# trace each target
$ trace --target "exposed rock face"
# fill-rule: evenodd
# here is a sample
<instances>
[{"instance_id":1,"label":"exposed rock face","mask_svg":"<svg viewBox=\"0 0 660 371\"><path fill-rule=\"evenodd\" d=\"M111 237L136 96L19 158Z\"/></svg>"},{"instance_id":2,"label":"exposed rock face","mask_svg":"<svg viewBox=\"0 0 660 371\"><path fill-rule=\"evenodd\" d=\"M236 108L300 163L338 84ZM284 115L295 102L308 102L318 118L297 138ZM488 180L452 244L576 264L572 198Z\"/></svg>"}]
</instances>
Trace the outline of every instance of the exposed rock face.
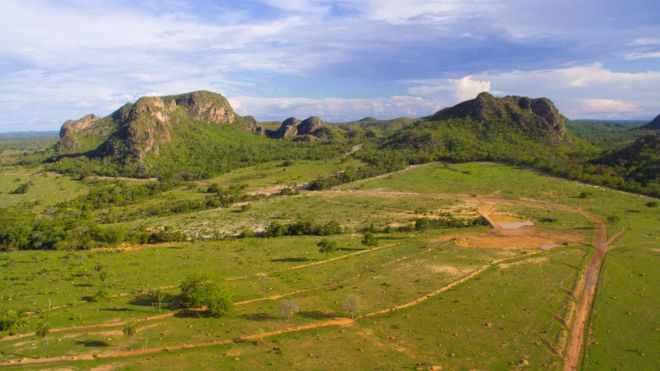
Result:
<instances>
[{"instance_id":1,"label":"exposed rock face","mask_svg":"<svg viewBox=\"0 0 660 371\"><path fill-rule=\"evenodd\" d=\"M460 103L455 106L443 109L434 114L430 119L441 120L456 118L468 118L491 125L507 125L512 126L530 134L545 136L550 142L557 143L568 140L563 118L558 111L551 100L544 98L535 99L516 96L509 96L498 98L486 92L482 92L474 99Z\"/></svg>"},{"instance_id":2,"label":"exposed rock face","mask_svg":"<svg viewBox=\"0 0 660 371\"><path fill-rule=\"evenodd\" d=\"M169 142L171 138L170 128L182 120L188 119L219 124L229 124L234 123L237 117L226 98L219 94L206 91L197 91L180 95L156 97L142 97L133 104L126 104L107 117L100 119L93 115L88 115L77 121L67 121L62 127L59 141L56 148L68 151L77 149L77 136L81 133L92 133L98 135L97 142L105 142L104 148L113 155L131 155L141 162L148 153L159 154L159 145ZM242 121L248 130L256 131L257 125L254 119L247 118Z\"/></svg>"},{"instance_id":3,"label":"exposed rock face","mask_svg":"<svg viewBox=\"0 0 660 371\"><path fill-rule=\"evenodd\" d=\"M651 121L642 127L642 129L651 130L660 130L660 115L658 115Z\"/></svg>"},{"instance_id":4,"label":"exposed rock face","mask_svg":"<svg viewBox=\"0 0 660 371\"><path fill-rule=\"evenodd\" d=\"M83 132L91 126L98 118L98 117L92 114L89 114L77 120L67 120L62 126L59 135L60 139L57 145L58 149L61 150L70 151L76 149L78 142L76 134Z\"/></svg>"},{"instance_id":5,"label":"exposed rock face","mask_svg":"<svg viewBox=\"0 0 660 371\"><path fill-rule=\"evenodd\" d=\"M322 128L327 124L318 117L313 116L301 121L292 117L283 121L279 129L275 132L274 136L278 138L288 138L292 137L313 135L315 131Z\"/></svg>"},{"instance_id":6,"label":"exposed rock face","mask_svg":"<svg viewBox=\"0 0 660 371\"><path fill-rule=\"evenodd\" d=\"M298 130L298 134L303 135L307 135L311 134L325 125L325 124L318 116L313 116L306 119L299 124L297 130Z\"/></svg>"},{"instance_id":7,"label":"exposed rock face","mask_svg":"<svg viewBox=\"0 0 660 371\"><path fill-rule=\"evenodd\" d=\"M298 132L297 128L301 121L293 117L290 117L282 122L281 126L275 133L275 137L280 138L287 138L296 136Z\"/></svg>"}]
</instances>

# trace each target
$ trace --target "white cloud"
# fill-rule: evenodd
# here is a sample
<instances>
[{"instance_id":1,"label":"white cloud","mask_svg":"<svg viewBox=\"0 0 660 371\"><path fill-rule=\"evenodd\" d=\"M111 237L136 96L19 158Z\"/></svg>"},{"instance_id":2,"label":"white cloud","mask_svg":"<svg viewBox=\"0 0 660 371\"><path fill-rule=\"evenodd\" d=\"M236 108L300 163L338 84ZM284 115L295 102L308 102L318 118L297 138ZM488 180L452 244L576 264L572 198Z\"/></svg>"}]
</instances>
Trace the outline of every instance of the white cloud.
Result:
<instances>
[{"instance_id":1,"label":"white cloud","mask_svg":"<svg viewBox=\"0 0 660 371\"><path fill-rule=\"evenodd\" d=\"M404 116L411 117L418 117L429 114L438 109L438 103L432 100L413 96L394 96L383 98L342 98L332 97L316 99L296 97L282 98L266 98L246 96L230 97L230 102L237 112L244 115L250 114L261 120L281 120L292 116L303 118L314 115L319 116L328 121L337 122L351 121L369 116L380 118L391 118Z\"/></svg>"},{"instance_id":2,"label":"white cloud","mask_svg":"<svg viewBox=\"0 0 660 371\"><path fill-rule=\"evenodd\" d=\"M608 114L626 112L634 112L638 110L639 106L634 104L628 103L622 101L610 99L585 99L583 103L582 107L585 113L598 114Z\"/></svg>"},{"instance_id":3,"label":"white cloud","mask_svg":"<svg viewBox=\"0 0 660 371\"><path fill-rule=\"evenodd\" d=\"M460 98L471 98L480 90L490 90L497 95L518 95L534 97L544 96L552 99L563 113L573 118L627 118L636 119L655 116L660 110L657 87L660 86L660 71L649 71L636 73L611 71L598 64L546 70L480 73L454 80L448 79L435 79L410 81L414 85L407 90L410 94L433 98L447 105L455 103L461 90L456 88L461 85L465 86L465 94Z\"/></svg>"},{"instance_id":4,"label":"white cloud","mask_svg":"<svg viewBox=\"0 0 660 371\"><path fill-rule=\"evenodd\" d=\"M646 59L650 58L652 59L656 58L660 58L660 51L652 51L648 52L637 52L629 53L626 55L626 59L631 60Z\"/></svg>"},{"instance_id":5,"label":"white cloud","mask_svg":"<svg viewBox=\"0 0 660 371\"><path fill-rule=\"evenodd\" d=\"M474 98L477 95L482 92L487 92L491 90L491 82L486 80L475 80L470 76L466 76L456 81L456 86L455 97L457 101L462 101Z\"/></svg>"}]
</instances>

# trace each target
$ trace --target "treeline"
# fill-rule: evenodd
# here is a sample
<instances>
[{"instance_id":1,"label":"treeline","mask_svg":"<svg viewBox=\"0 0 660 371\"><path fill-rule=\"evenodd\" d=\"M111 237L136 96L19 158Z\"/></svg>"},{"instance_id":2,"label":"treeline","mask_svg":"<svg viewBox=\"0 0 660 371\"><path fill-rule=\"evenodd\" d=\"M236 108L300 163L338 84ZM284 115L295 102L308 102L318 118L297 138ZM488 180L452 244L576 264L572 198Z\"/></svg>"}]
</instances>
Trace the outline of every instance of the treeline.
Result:
<instances>
[{"instance_id":1,"label":"treeline","mask_svg":"<svg viewBox=\"0 0 660 371\"><path fill-rule=\"evenodd\" d=\"M269 238L287 236L322 236L337 235L342 233L341 225L336 221L333 220L324 224L320 224L310 221L298 221L287 224L283 224L274 220L263 232L243 231L239 237L262 237Z\"/></svg>"},{"instance_id":2,"label":"treeline","mask_svg":"<svg viewBox=\"0 0 660 371\"><path fill-rule=\"evenodd\" d=\"M129 214L117 216L110 212L101 215L100 220L95 220L95 214L105 208L111 211L113 206L126 206L158 195L177 186L178 182L168 181L160 181L151 183L129 186L123 183L119 183L95 189L86 194L75 199L61 203L41 214L19 209L0 209L0 250L4 251L30 249L58 250L67 249L89 249L97 247L114 246L124 242L137 244L179 241L186 240L188 236L169 227L165 227L155 230L148 230L143 227L105 226L98 224L115 222L121 219L129 219L137 216ZM209 194L203 201L185 201L181 204L166 207L157 206L152 210L153 214L173 213L219 207L226 207L254 196L246 196L240 186L223 189L217 185L212 185L205 191Z\"/></svg>"},{"instance_id":3,"label":"treeline","mask_svg":"<svg viewBox=\"0 0 660 371\"><path fill-rule=\"evenodd\" d=\"M488 161L533 168L551 175L597 185L660 197L660 163L657 134L643 137L624 150L606 153L602 158L600 149L571 136L571 142L558 145L533 140L511 129L505 131L500 127L493 127L481 133L456 125L421 122L374 143L368 143L353 156L365 162L366 166L315 180L309 184L308 189L319 190L399 170L411 165L437 161L460 162Z\"/></svg>"},{"instance_id":4,"label":"treeline","mask_svg":"<svg viewBox=\"0 0 660 371\"><path fill-rule=\"evenodd\" d=\"M0 209L0 218L3 222L0 226L0 251L29 250L53 250L88 249L113 246L123 242L138 244L177 241L186 239L185 235L166 227L156 231L149 231L142 227L129 228L122 226L101 226L92 220L90 212L80 212L69 215L62 213L48 217L38 217L32 212L10 209Z\"/></svg>"}]
</instances>

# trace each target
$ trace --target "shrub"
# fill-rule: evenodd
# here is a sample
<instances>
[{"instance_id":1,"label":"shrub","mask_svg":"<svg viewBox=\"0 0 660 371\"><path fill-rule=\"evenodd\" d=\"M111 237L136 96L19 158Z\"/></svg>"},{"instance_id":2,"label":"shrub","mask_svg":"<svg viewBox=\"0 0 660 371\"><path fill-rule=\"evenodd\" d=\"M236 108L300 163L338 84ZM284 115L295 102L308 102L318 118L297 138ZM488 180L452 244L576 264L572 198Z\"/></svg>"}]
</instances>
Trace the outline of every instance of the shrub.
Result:
<instances>
[{"instance_id":1,"label":"shrub","mask_svg":"<svg viewBox=\"0 0 660 371\"><path fill-rule=\"evenodd\" d=\"M190 308L206 307L207 314L216 317L226 316L231 310L232 303L230 297L215 283L207 280L203 277L199 276L192 276L180 284L181 293L180 297L184 305Z\"/></svg>"},{"instance_id":2,"label":"shrub","mask_svg":"<svg viewBox=\"0 0 660 371\"><path fill-rule=\"evenodd\" d=\"M430 228L431 224L431 222L429 218L423 217L425 218L420 218L415 221L415 230L420 231L424 231Z\"/></svg>"},{"instance_id":3,"label":"shrub","mask_svg":"<svg viewBox=\"0 0 660 371\"><path fill-rule=\"evenodd\" d=\"M317 247L319 248L319 252L326 254L326 255L336 251L337 249L337 243L328 239L323 239L317 243Z\"/></svg>"},{"instance_id":4,"label":"shrub","mask_svg":"<svg viewBox=\"0 0 660 371\"><path fill-rule=\"evenodd\" d=\"M372 232L366 232L363 237L362 241L361 241L363 245L368 246L377 246L378 244L378 240Z\"/></svg>"},{"instance_id":5,"label":"shrub","mask_svg":"<svg viewBox=\"0 0 660 371\"><path fill-rule=\"evenodd\" d=\"M28 191L30 187L30 183L25 183L20 185L17 188L10 193L14 194L26 194Z\"/></svg>"}]
</instances>

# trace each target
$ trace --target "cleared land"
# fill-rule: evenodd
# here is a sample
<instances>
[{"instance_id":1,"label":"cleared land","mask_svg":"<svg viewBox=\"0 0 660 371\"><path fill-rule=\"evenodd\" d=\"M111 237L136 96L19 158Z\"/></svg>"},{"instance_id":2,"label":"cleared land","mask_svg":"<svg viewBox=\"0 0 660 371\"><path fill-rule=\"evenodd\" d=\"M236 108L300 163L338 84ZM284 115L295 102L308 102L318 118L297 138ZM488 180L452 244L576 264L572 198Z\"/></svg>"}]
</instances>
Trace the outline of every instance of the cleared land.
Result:
<instances>
[{"instance_id":1,"label":"cleared land","mask_svg":"<svg viewBox=\"0 0 660 371\"><path fill-rule=\"evenodd\" d=\"M547 177L530 171L487 163L458 165L431 164L322 192L306 192L293 196L272 196L250 202L248 211L239 206L151 217L123 223L168 224L181 231L207 235L218 231L229 235L248 228L259 229L274 221L286 222L312 218L320 223L337 219L347 232L327 238L337 241L339 250L328 255L318 253L316 243L323 237L309 236L183 242L86 251L26 251L0 254L1 309L27 309L27 325L14 334L0 338L0 365L18 368L136 368L164 369L173 367L243 369L270 366L276 368L380 368L507 369L528 367L534 369L599 369L634 365L639 369L654 368L653 345L658 343L655 289L660 274L656 271L660 223L656 211L644 205L651 199ZM206 317L203 312L183 311L145 299L145 294L154 288L174 296L182 279L193 273L202 273L234 295L234 314L221 318ZM212 180L223 185L247 184L249 191L307 181L297 175L283 178L277 163L261 169L244 170ZM397 231L421 218L432 220L448 214L459 217L485 216L494 225ZM46 192L48 186L63 187L69 182L82 192L88 185L61 177L35 184L31 192ZM167 191L172 199L201 198L196 185ZM363 246L361 229L374 225L379 246ZM300 310L290 318L280 313L279 304L282 299L294 301ZM35 336L34 330L43 320L52 328L45 339ZM164 201L158 198L127 206L128 211ZM122 335L125 324L134 322L137 332L133 338ZM358 303L355 313L348 313L344 303L349 296ZM110 296L98 301L89 300L102 288L108 289ZM326 174L344 166L340 160L325 167ZM648 327L640 337L635 325ZM304 167L289 173L306 173ZM588 190L588 198L578 196Z\"/></svg>"}]
</instances>

